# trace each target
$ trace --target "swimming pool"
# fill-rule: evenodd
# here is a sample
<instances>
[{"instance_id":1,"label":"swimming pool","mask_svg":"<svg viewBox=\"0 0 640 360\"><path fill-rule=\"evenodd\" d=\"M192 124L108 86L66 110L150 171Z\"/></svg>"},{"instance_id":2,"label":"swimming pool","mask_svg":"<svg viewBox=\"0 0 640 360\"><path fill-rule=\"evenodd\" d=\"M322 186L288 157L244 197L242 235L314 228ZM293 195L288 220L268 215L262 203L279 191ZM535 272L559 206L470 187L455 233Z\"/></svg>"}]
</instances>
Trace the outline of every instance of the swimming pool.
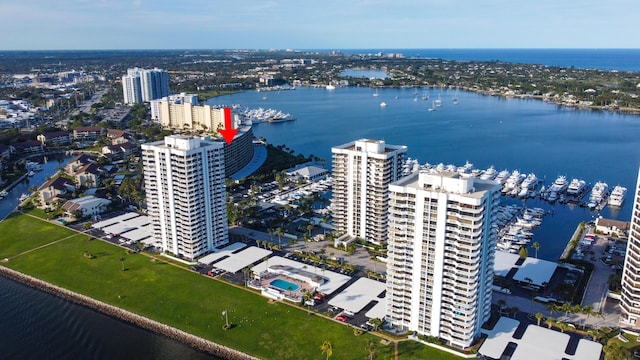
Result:
<instances>
[{"instance_id":1,"label":"swimming pool","mask_svg":"<svg viewBox=\"0 0 640 360\"><path fill-rule=\"evenodd\" d=\"M269 284L284 291L295 291L299 289L299 285L287 281L282 279L276 279L272 281Z\"/></svg>"}]
</instances>

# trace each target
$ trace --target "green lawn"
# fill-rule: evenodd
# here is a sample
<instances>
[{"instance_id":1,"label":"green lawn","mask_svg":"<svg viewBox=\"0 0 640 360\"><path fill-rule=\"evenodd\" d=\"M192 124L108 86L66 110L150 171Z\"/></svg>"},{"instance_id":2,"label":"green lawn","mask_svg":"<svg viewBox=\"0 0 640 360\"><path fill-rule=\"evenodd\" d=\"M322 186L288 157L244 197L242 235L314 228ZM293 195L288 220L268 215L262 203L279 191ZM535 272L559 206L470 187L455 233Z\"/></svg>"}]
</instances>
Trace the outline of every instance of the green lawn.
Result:
<instances>
[{"instance_id":1,"label":"green lawn","mask_svg":"<svg viewBox=\"0 0 640 360\"><path fill-rule=\"evenodd\" d=\"M63 227L38 220L31 217L14 213L0 223L0 259L14 256L28 250L60 239L75 234L72 230Z\"/></svg>"},{"instance_id":2,"label":"green lawn","mask_svg":"<svg viewBox=\"0 0 640 360\"><path fill-rule=\"evenodd\" d=\"M124 249L79 233L64 240L16 257L3 265L71 290L131 311L264 359L326 359L319 347L327 339L334 345L333 359L368 359L366 345L373 340L377 348L375 359L393 359L393 344L382 345L379 338L366 334L354 337L353 329L317 315L308 315L307 311L279 302L270 303L266 298L245 290L165 263L141 254L127 254ZM0 238L0 252L12 255L70 235L72 231L23 215L10 217L0 224L0 234L12 234ZM455 359L453 356L413 342L402 342L400 346L400 359ZM224 323L223 310L228 310L229 320L237 326L225 332L221 327ZM94 255L93 260L82 255L87 252ZM125 271L121 270L123 256Z\"/></svg>"},{"instance_id":3,"label":"green lawn","mask_svg":"<svg viewBox=\"0 0 640 360\"><path fill-rule=\"evenodd\" d=\"M459 360L463 358L457 356L417 342L411 341L406 341L399 343L398 351L399 355L399 359L406 360L421 360L425 359L434 360Z\"/></svg>"}]
</instances>

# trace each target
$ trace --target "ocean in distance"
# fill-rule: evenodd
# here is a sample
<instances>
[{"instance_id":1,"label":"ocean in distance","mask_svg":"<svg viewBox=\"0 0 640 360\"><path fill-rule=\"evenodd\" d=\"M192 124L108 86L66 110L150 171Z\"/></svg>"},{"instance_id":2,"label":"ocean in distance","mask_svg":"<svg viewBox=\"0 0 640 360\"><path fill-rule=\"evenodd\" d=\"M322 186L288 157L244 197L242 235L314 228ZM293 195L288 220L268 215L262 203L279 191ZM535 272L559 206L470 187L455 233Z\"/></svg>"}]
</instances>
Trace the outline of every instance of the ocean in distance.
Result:
<instances>
[{"instance_id":1,"label":"ocean in distance","mask_svg":"<svg viewBox=\"0 0 640 360\"><path fill-rule=\"evenodd\" d=\"M346 54L374 54L379 52L388 53L402 53L405 57L428 58L463 61L497 61L514 63L537 64L555 66L624 71L640 71L640 49L344 49L340 51Z\"/></svg>"},{"instance_id":2,"label":"ocean in distance","mask_svg":"<svg viewBox=\"0 0 640 360\"><path fill-rule=\"evenodd\" d=\"M209 99L207 103L217 105L239 104L251 108L272 108L293 115L297 120L278 123L259 123L254 126L254 135L265 137L272 145L284 144L297 152L307 155L311 154L327 159L330 166L332 147L360 138L384 139L387 143L408 146L407 156L418 159L420 163L464 165L469 160L476 168L485 169L492 165L499 171L505 169L527 173L533 172L548 185L561 175L580 178L591 184L601 180L607 182L609 186L624 185L630 190L622 207L617 210L608 206L600 213L590 212L585 208L557 204L553 206L539 200L528 200L526 206L554 209L554 215L545 218L542 227L535 231L534 240L541 243L539 257L554 261L560 256L568 240L581 220L589 221L600 216L629 221L633 199L631 194L635 185L640 159L640 117L600 111L574 110L532 99L490 97L471 92L437 89L378 89L378 96L373 96L375 90L368 88L341 88L331 91L321 88L299 88L295 90L265 93L250 91ZM443 106L433 113L427 110L439 96ZM451 103L454 95L460 100L458 106ZM389 106L381 107L380 102L386 102ZM421 100L425 93L429 100ZM515 201L507 198L505 202Z\"/></svg>"}]
</instances>

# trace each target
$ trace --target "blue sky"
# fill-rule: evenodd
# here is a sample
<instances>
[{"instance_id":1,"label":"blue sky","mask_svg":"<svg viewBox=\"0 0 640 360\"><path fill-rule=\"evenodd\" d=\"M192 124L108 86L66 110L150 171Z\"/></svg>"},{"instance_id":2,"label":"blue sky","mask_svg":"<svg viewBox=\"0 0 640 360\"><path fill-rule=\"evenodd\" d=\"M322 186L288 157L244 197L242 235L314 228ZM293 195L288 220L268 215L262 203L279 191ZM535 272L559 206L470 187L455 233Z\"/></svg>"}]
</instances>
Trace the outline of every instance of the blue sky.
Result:
<instances>
[{"instance_id":1,"label":"blue sky","mask_svg":"<svg viewBox=\"0 0 640 360\"><path fill-rule=\"evenodd\" d=\"M640 12L640 1L634 0L399 0L328 0L316 1L294 0L69 0L0 0L0 12L4 33L0 40L0 50L65 49L195 49L250 48L273 49L406 48L640 48L640 37L637 23Z\"/></svg>"}]
</instances>

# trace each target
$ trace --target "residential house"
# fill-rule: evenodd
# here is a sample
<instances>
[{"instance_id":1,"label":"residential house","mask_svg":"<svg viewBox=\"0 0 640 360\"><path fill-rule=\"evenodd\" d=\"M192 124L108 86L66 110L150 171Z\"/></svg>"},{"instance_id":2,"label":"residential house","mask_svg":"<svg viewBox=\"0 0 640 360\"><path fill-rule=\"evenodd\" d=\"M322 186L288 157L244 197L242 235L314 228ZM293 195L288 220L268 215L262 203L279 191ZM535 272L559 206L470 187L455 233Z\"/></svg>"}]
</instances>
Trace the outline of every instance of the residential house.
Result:
<instances>
[{"instance_id":1,"label":"residential house","mask_svg":"<svg viewBox=\"0 0 640 360\"><path fill-rule=\"evenodd\" d=\"M74 216L80 215L80 217L84 217L93 216L102 213L108 210L108 205L111 204L111 201L107 199L96 197L91 195L67 201L62 207L65 211L67 215L76 217Z\"/></svg>"},{"instance_id":2,"label":"residential house","mask_svg":"<svg viewBox=\"0 0 640 360\"><path fill-rule=\"evenodd\" d=\"M101 136L105 134L105 129L101 127L91 126L86 127L80 127L73 130L73 139L78 141L97 140Z\"/></svg>"},{"instance_id":3,"label":"residential house","mask_svg":"<svg viewBox=\"0 0 640 360\"><path fill-rule=\"evenodd\" d=\"M65 172L70 175L74 175L77 170L78 169L89 163L95 163L95 161L90 155L86 154L81 154L77 155L69 161L65 168Z\"/></svg>"},{"instance_id":4,"label":"residential house","mask_svg":"<svg viewBox=\"0 0 640 360\"><path fill-rule=\"evenodd\" d=\"M26 155L39 154L43 153L43 146L40 141L32 140L21 142L11 144L15 153L21 155Z\"/></svg>"},{"instance_id":5,"label":"residential house","mask_svg":"<svg viewBox=\"0 0 640 360\"><path fill-rule=\"evenodd\" d=\"M127 143L135 143L134 138L132 134L124 130L114 129L107 129L107 131L106 135L111 141L112 145Z\"/></svg>"},{"instance_id":6,"label":"residential house","mask_svg":"<svg viewBox=\"0 0 640 360\"><path fill-rule=\"evenodd\" d=\"M630 222L601 218L603 217L598 217L595 222L595 230L600 233L607 235L614 235L622 237L626 237L628 233L630 226Z\"/></svg>"},{"instance_id":7,"label":"residential house","mask_svg":"<svg viewBox=\"0 0 640 360\"><path fill-rule=\"evenodd\" d=\"M64 177L58 177L54 178L51 178L38 188L40 207L45 208L52 208L54 205L56 200L64 199L64 196L76 190L75 185L72 180Z\"/></svg>"},{"instance_id":8,"label":"residential house","mask_svg":"<svg viewBox=\"0 0 640 360\"><path fill-rule=\"evenodd\" d=\"M102 171L99 165L95 163L89 163L80 168L75 172L74 176L76 184L80 187L86 187L90 188L93 187L97 187L100 183L100 179Z\"/></svg>"},{"instance_id":9,"label":"residential house","mask_svg":"<svg viewBox=\"0 0 640 360\"><path fill-rule=\"evenodd\" d=\"M70 131L58 131L54 132L50 132L37 135L37 140L41 142L45 146L62 146L71 144L72 140Z\"/></svg>"},{"instance_id":10,"label":"residential house","mask_svg":"<svg viewBox=\"0 0 640 360\"><path fill-rule=\"evenodd\" d=\"M73 158L66 167L65 170L68 175L73 176L78 187L92 187L100 185L100 177L102 173L102 169L90 155L84 154L80 154Z\"/></svg>"},{"instance_id":11,"label":"residential house","mask_svg":"<svg viewBox=\"0 0 640 360\"><path fill-rule=\"evenodd\" d=\"M138 152L139 148L137 145L127 142L126 143L116 144L103 147L101 151L104 156L112 160L119 160L124 159L130 155Z\"/></svg>"}]
</instances>

